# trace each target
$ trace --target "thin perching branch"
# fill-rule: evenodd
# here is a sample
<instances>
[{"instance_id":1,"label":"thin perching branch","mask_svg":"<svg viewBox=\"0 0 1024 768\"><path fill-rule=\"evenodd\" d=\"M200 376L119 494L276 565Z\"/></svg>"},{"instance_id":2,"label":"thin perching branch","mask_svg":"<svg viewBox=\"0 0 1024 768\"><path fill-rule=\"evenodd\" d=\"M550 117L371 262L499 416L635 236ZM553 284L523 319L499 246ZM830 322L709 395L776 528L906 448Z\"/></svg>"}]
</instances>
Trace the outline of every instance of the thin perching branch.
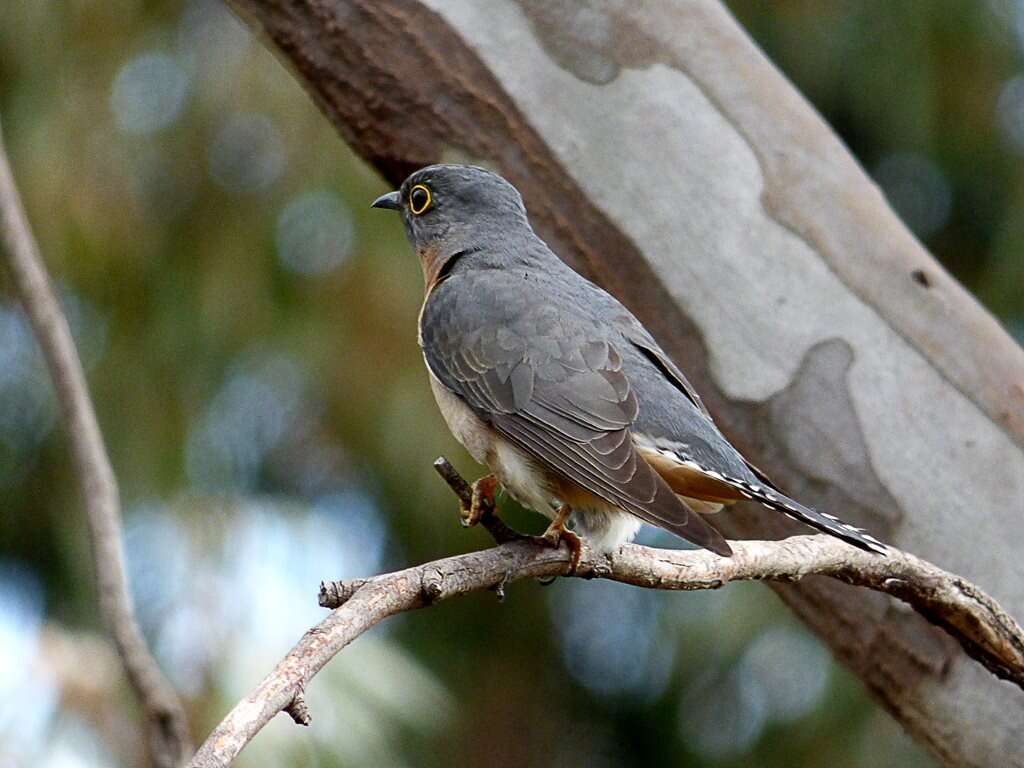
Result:
<instances>
[{"instance_id":1,"label":"thin perching branch","mask_svg":"<svg viewBox=\"0 0 1024 768\"><path fill-rule=\"evenodd\" d=\"M127 677L146 713L148 750L155 768L179 768L192 752L184 708L174 688L163 675L147 647L136 620L126 581L118 488L87 387L85 376L68 324L51 285L17 190L0 134L0 236L14 283L46 360L65 419L75 472L86 510L101 613L112 636Z\"/></svg>"},{"instance_id":2,"label":"thin perching branch","mask_svg":"<svg viewBox=\"0 0 1024 768\"><path fill-rule=\"evenodd\" d=\"M812 575L825 576L892 595L904 601L957 639L968 653L996 675L1024 688L1024 630L990 597L970 583L908 553L892 548L888 557L866 553L830 536L795 536L782 541L733 541L733 556L727 559L705 550L669 551L628 544L611 556L598 556L586 548L575 577L602 578L642 587L669 590L716 589L731 581L766 580L793 582ZM476 591L492 590L503 596L506 585L522 579L566 575L571 557L566 548L553 549L514 532L495 516L486 514L481 522L500 543L494 548L444 559L377 577L321 583L319 604L335 610L309 631L252 693L236 705L210 735L191 763L191 768L215 768L229 765L244 747L278 712L285 711L304 725L311 724L303 693L308 683L330 659L360 635L387 617ZM434 465L464 503L468 504L469 485L444 458Z\"/></svg>"}]
</instances>

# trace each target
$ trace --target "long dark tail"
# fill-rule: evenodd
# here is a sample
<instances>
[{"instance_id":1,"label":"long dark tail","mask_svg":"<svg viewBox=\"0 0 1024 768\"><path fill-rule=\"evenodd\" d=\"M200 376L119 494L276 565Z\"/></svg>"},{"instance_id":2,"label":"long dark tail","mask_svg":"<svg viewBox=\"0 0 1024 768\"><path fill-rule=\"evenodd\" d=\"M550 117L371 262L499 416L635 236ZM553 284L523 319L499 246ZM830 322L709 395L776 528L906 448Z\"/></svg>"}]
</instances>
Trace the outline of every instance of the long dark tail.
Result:
<instances>
[{"instance_id":1,"label":"long dark tail","mask_svg":"<svg viewBox=\"0 0 1024 768\"><path fill-rule=\"evenodd\" d=\"M785 514L816 529L833 536L861 549L883 555L888 553L886 546L868 533L829 514L819 512L803 505L784 494L755 466L745 461L749 474L744 478L706 466L676 451L674 447L660 446L652 439L654 446L641 447L641 453L669 485L676 494L705 501L728 502L741 497L757 501L768 508Z\"/></svg>"},{"instance_id":2,"label":"long dark tail","mask_svg":"<svg viewBox=\"0 0 1024 768\"><path fill-rule=\"evenodd\" d=\"M864 530L849 524L827 513L822 513L801 504L772 487L755 484L729 477L728 481L737 487L744 496L757 501L767 508L780 512L823 532L836 537L861 549L886 556L889 552L884 544Z\"/></svg>"}]
</instances>

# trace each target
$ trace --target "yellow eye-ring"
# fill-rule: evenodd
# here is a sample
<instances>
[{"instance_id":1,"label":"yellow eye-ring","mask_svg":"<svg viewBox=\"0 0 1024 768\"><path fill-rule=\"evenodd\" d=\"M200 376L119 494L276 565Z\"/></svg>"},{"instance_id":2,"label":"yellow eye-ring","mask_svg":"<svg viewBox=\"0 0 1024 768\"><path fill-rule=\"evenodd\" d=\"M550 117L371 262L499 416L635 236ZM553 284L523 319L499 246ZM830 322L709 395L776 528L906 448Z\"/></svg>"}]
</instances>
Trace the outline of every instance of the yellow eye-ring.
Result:
<instances>
[{"instance_id":1,"label":"yellow eye-ring","mask_svg":"<svg viewBox=\"0 0 1024 768\"><path fill-rule=\"evenodd\" d=\"M415 215L419 215L423 213L430 207L432 200L432 196L429 188L422 184L417 184L411 190L409 194L409 209Z\"/></svg>"}]
</instances>

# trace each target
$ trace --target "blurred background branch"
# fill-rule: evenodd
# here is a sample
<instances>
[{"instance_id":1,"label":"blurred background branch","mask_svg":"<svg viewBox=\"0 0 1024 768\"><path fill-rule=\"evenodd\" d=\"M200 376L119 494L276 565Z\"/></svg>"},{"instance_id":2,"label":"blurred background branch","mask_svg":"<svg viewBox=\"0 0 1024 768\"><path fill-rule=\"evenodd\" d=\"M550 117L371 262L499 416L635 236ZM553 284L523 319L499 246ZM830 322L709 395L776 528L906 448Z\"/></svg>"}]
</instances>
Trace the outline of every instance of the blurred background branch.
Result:
<instances>
[{"instance_id":1,"label":"blurred background branch","mask_svg":"<svg viewBox=\"0 0 1024 768\"><path fill-rule=\"evenodd\" d=\"M47 275L19 196L0 132L0 232L10 273L44 354L63 411L82 502L88 519L100 611L113 639L126 674L144 712L150 761L158 768L178 768L192 752L185 711L177 695L151 655L137 623L125 573L119 492L89 394L86 379L67 320Z\"/></svg>"}]
</instances>

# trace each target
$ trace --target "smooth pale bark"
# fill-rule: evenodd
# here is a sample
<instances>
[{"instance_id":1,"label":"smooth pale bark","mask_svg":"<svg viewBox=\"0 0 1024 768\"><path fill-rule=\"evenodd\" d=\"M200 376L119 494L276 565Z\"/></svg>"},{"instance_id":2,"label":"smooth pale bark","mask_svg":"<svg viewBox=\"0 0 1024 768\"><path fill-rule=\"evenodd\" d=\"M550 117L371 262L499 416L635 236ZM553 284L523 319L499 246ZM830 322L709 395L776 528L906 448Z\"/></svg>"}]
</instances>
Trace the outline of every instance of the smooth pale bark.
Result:
<instances>
[{"instance_id":1,"label":"smooth pale bark","mask_svg":"<svg viewBox=\"0 0 1024 768\"><path fill-rule=\"evenodd\" d=\"M395 184L416 167L443 159L480 162L498 169L522 190L536 228L565 259L617 295L638 314L692 378L727 434L788 491L980 585L1019 618L1024 609L1024 352L915 240L831 130L760 52L718 2L552 2L545 0L233 0L242 15L259 26L347 141ZM1024 693L972 664L953 641L885 596L813 579L777 588L785 601L818 632L880 702L947 765L1024 766ZM729 536L776 536L792 528L778 516L753 508L724 513L717 521Z\"/></svg>"}]
</instances>

